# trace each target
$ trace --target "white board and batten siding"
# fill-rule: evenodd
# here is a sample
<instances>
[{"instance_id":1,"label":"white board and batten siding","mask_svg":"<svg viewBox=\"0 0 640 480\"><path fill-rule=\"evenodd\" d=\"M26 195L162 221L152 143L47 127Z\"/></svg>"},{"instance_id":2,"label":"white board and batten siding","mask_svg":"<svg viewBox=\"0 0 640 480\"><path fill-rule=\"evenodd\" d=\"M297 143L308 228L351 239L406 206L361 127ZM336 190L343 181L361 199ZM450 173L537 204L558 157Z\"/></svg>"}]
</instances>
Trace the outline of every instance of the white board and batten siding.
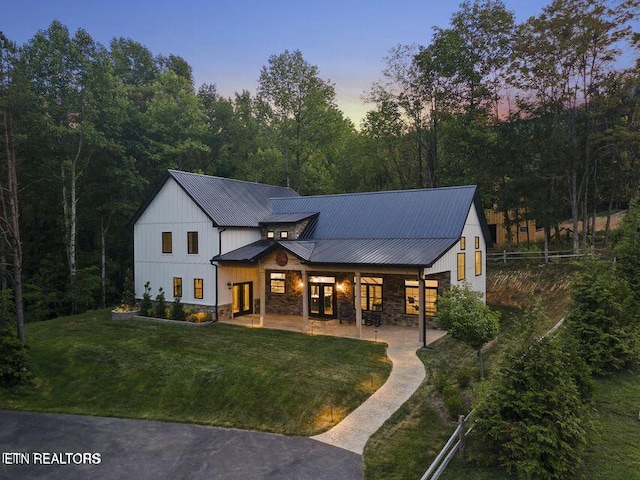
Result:
<instances>
[{"instance_id":1,"label":"white board and batten siding","mask_svg":"<svg viewBox=\"0 0 640 480\"><path fill-rule=\"evenodd\" d=\"M211 306L215 305L215 271L208 260L216 254L218 247L218 233L212 222L173 179L169 179L165 184L134 225L135 288L137 297L141 298L144 292L144 283L150 282L152 299L156 296L160 287L164 289L166 301L173 301L173 280L176 276L182 279L182 303L194 303ZM187 232L198 232L198 254L188 254ZM162 253L162 232L172 232L172 253ZM203 299L196 299L194 295L194 279L203 279Z\"/></svg>"},{"instance_id":2,"label":"white board and batten siding","mask_svg":"<svg viewBox=\"0 0 640 480\"><path fill-rule=\"evenodd\" d=\"M486 288L486 243L482 230L478 213L474 205L472 204L465 223L461 237L465 237L465 246L464 251L461 247L461 241L458 242L430 268L424 270L425 275L450 271L451 273L451 285L462 285L466 282L472 290L482 293L485 302ZM465 258L465 273L463 281L458 279L458 253L464 254ZM482 257L480 274L476 276L476 252L481 252ZM477 237L479 240L479 248L475 249L475 241Z\"/></svg>"}]
</instances>

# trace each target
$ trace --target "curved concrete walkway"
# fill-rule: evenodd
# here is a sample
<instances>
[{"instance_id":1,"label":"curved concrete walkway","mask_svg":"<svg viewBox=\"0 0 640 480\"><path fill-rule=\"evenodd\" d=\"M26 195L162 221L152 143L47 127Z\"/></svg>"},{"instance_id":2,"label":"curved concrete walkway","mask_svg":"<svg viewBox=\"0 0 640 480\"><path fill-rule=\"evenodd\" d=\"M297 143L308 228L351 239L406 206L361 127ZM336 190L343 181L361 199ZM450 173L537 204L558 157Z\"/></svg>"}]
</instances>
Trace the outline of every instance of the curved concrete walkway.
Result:
<instances>
[{"instance_id":1,"label":"curved concrete walkway","mask_svg":"<svg viewBox=\"0 0 640 480\"><path fill-rule=\"evenodd\" d=\"M379 429L383 424L417 389L425 377L424 366L415 353L423 345L417 340L418 333L415 328L389 327L383 327L378 330L363 329L363 340L374 340L374 334L377 340L388 344L387 354L393 363L393 368L385 384L381 387L367 400L338 424L328 431L311 438L358 454L362 454L369 437ZM443 331L427 330L427 345L447 334Z\"/></svg>"}]
</instances>

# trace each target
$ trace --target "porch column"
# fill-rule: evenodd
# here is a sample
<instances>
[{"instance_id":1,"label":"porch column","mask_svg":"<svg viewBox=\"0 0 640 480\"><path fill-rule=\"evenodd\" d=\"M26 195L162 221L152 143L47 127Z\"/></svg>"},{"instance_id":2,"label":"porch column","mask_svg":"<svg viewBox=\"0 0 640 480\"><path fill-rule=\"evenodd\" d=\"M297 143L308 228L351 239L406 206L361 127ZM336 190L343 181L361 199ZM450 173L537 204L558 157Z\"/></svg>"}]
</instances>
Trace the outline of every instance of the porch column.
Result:
<instances>
[{"instance_id":1,"label":"porch column","mask_svg":"<svg viewBox=\"0 0 640 480\"><path fill-rule=\"evenodd\" d=\"M308 323L309 319L308 291L307 273L305 269L301 271L302 279L302 332L305 333L307 332Z\"/></svg>"},{"instance_id":2,"label":"porch column","mask_svg":"<svg viewBox=\"0 0 640 480\"><path fill-rule=\"evenodd\" d=\"M355 273L355 295L356 327L356 337L361 339L362 319L362 315L361 292L361 274L358 270Z\"/></svg>"},{"instance_id":3,"label":"porch column","mask_svg":"<svg viewBox=\"0 0 640 480\"><path fill-rule=\"evenodd\" d=\"M266 290L265 269L262 267L259 268L260 284L260 315L259 326L262 327L264 326L264 322L266 310Z\"/></svg>"},{"instance_id":4,"label":"porch column","mask_svg":"<svg viewBox=\"0 0 640 480\"><path fill-rule=\"evenodd\" d=\"M419 274L419 342L426 346L426 337L425 322L425 283L424 276L421 271Z\"/></svg>"}]
</instances>

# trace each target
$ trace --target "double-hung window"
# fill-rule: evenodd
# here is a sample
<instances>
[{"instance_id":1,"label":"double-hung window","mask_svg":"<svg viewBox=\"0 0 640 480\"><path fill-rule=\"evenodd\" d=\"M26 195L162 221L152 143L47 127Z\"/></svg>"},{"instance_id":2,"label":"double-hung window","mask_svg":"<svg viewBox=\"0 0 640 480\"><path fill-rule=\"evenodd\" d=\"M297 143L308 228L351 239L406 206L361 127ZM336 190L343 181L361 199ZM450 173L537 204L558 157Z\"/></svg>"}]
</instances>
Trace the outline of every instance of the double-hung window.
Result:
<instances>
[{"instance_id":1,"label":"double-hung window","mask_svg":"<svg viewBox=\"0 0 640 480\"><path fill-rule=\"evenodd\" d=\"M182 278L180 277L174 277L173 280L173 296L176 297L182 297Z\"/></svg>"},{"instance_id":2,"label":"double-hung window","mask_svg":"<svg viewBox=\"0 0 640 480\"><path fill-rule=\"evenodd\" d=\"M168 254L172 253L172 232L162 232L162 253L164 254Z\"/></svg>"},{"instance_id":3,"label":"double-hung window","mask_svg":"<svg viewBox=\"0 0 640 480\"><path fill-rule=\"evenodd\" d=\"M198 254L198 232L196 231L194 232L187 232L188 248L188 254Z\"/></svg>"}]
</instances>

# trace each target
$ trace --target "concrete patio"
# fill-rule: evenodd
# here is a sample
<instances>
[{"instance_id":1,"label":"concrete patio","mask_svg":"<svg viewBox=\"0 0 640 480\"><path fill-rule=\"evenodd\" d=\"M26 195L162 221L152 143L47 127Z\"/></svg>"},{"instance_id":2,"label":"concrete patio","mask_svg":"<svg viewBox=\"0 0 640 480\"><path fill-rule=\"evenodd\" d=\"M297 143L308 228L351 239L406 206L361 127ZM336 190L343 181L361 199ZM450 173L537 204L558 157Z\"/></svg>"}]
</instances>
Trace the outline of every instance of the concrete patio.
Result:
<instances>
[{"instance_id":1,"label":"concrete patio","mask_svg":"<svg viewBox=\"0 0 640 480\"><path fill-rule=\"evenodd\" d=\"M416 327L404 327L392 325L382 325L378 327L362 325L361 339L387 343L387 354L393 365L392 371L384 385L379 389L361 405L330 430L311 438L361 455L368 440L383 424L415 391L425 378L424 366L415 353L422 345L418 337L419 332ZM340 324L338 320L323 321L310 319L307 331L310 334L356 338L356 325L346 323ZM266 315L262 328L280 329L301 332L302 320L300 316ZM234 324L260 328L260 319L258 315L248 315L226 322ZM446 331L427 329L426 339L428 345L445 335Z\"/></svg>"}]
</instances>

